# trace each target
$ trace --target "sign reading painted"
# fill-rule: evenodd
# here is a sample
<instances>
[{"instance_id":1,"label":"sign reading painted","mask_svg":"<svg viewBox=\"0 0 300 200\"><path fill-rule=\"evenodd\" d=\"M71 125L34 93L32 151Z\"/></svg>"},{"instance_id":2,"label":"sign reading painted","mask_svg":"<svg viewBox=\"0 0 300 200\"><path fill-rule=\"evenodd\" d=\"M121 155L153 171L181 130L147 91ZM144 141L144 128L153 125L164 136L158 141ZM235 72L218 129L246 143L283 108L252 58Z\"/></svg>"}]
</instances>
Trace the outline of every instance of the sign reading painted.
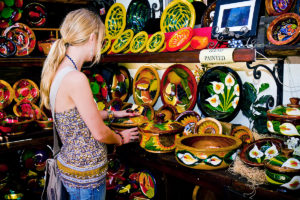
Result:
<instances>
[{"instance_id":1,"label":"sign reading painted","mask_svg":"<svg viewBox=\"0 0 300 200\"><path fill-rule=\"evenodd\" d=\"M200 51L199 57L200 63L204 64L219 63L233 63L233 54L234 48L225 48L221 49L205 49Z\"/></svg>"}]
</instances>

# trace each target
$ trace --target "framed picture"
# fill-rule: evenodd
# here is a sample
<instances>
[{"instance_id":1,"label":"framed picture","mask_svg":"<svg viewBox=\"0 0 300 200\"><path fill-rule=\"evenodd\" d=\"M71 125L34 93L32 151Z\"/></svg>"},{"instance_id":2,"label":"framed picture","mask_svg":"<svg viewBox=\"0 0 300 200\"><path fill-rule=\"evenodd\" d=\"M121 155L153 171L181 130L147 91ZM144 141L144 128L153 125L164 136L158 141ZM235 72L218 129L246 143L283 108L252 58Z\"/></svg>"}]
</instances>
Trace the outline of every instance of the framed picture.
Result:
<instances>
[{"instance_id":1,"label":"framed picture","mask_svg":"<svg viewBox=\"0 0 300 200\"><path fill-rule=\"evenodd\" d=\"M234 37L235 34L244 35L242 36L247 37L256 36L261 0L224 0L220 1L217 1L214 18L212 34L212 37L215 38L221 33L225 38L229 38Z\"/></svg>"}]
</instances>

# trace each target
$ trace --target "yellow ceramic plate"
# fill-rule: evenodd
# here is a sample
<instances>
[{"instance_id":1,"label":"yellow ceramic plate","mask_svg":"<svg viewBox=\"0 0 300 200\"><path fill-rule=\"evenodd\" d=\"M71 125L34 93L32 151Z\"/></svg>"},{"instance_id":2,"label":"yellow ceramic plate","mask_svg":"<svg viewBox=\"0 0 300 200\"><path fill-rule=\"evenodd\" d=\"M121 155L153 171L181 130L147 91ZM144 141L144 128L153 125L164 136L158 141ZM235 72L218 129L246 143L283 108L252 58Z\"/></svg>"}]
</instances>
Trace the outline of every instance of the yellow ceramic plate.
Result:
<instances>
[{"instance_id":1,"label":"yellow ceramic plate","mask_svg":"<svg viewBox=\"0 0 300 200\"><path fill-rule=\"evenodd\" d=\"M159 50L164 44L165 40L165 34L163 32L159 31L159 32L154 33L149 39L147 43L146 48L148 52L155 52Z\"/></svg>"},{"instance_id":2,"label":"yellow ceramic plate","mask_svg":"<svg viewBox=\"0 0 300 200\"><path fill-rule=\"evenodd\" d=\"M121 35L125 28L126 24L126 10L123 4L119 3L114 3L110 8L107 14L105 21L105 25L106 33L107 37L111 39L115 39L119 37Z\"/></svg>"},{"instance_id":3,"label":"yellow ceramic plate","mask_svg":"<svg viewBox=\"0 0 300 200\"><path fill-rule=\"evenodd\" d=\"M165 33L168 32L174 32L184 27L189 27L193 28L195 24L195 19L196 13L195 15L195 10L192 4L185 0L172 0L174 1L170 2L164 10L160 21L160 27L161 31Z\"/></svg>"},{"instance_id":4,"label":"yellow ceramic plate","mask_svg":"<svg viewBox=\"0 0 300 200\"><path fill-rule=\"evenodd\" d=\"M148 39L148 35L147 32L143 31L142 31L138 33L133 37L133 38L130 44L130 49L132 53L138 53L142 51L145 47L147 43Z\"/></svg>"},{"instance_id":5,"label":"yellow ceramic plate","mask_svg":"<svg viewBox=\"0 0 300 200\"><path fill-rule=\"evenodd\" d=\"M126 49L126 48L130 43L133 37L134 33L131 29L128 29L126 30L116 39L112 45L112 49L111 47L113 53L119 53Z\"/></svg>"},{"instance_id":6,"label":"yellow ceramic plate","mask_svg":"<svg viewBox=\"0 0 300 200\"><path fill-rule=\"evenodd\" d=\"M39 89L37 85L32 81L28 79L22 79L18 81L13 85L14 95L15 93L14 98L16 102L19 102L25 100L35 103L39 97Z\"/></svg>"},{"instance_id":7,"label":"yellow ceramic plate","mask_svg":"<svg viewBox=\"0 0 300 200\"><path fill-rule=\"evenodd\" d=\"M12 88L10 84L3 80L0 80L0 109L2 109L9 105L12 101L14 97L14 93Z\"/></svg>"},{"instance_id":8,"label":"yellow ceramic plate","mask_svg":"<svg viewBox=\"0 0 300 200\"><path fill-rule=\"evenodd\" d=\"M103 45L101 50L101 54L102 54L106 53L109 49L111 45L111 39L110 39L107 37L105 37L103 41Z\"/></svg>"}]
</instances>

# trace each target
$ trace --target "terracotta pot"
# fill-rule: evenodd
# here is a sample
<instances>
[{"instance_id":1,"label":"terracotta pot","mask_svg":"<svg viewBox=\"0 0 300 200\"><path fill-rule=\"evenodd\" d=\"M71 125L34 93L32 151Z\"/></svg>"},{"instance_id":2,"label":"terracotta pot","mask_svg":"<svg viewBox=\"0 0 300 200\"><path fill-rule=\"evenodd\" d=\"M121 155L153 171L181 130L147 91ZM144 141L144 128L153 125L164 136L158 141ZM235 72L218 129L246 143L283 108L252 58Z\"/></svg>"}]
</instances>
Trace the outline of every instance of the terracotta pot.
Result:
<instances>
[{"instance_id":1,"label":"terracotta pot","mask_svg":"<svg viewBox=\"0 0 300 200\"><path fill-rule=\"evenodd\" d=\"M300 136L300 129L296 127L300 125L300 111L299 98L290 98L291 103L286 106L279 106L267 112L267 119L268 117L267 126L269 131L276 134L288 136Z\"/></svg>"},{"instance_id":2,"label":"terracotta pot","mask_svg":"<svg viewBox=\"0 0 300 200\"><path fill-rule=\"evenodd\" d=\"M176 146L175 155L176 159L180 164L191 168L205 170L211 170L220 169L228 167L231 162L235 159L237 147L238 149L242 143L241 140L232 136L222 135L218 135L204 134L202 135L192 135L184 136L177 140L176 141Z\"/></svg>"},{"instance_id":3,"label":"terracotta pot","mask_svg":"<svg viewBox=\"0 0 300 200\"><path fill-rule=\"evenodd\" d=\"M21 117L12 116L14 117L7 117L3 119L0 123L0 132L1 132L8 135L17 135L22 134L24 133L26 129L33 120L34 119L29 118Z\"/></svg>"}]
</instances>

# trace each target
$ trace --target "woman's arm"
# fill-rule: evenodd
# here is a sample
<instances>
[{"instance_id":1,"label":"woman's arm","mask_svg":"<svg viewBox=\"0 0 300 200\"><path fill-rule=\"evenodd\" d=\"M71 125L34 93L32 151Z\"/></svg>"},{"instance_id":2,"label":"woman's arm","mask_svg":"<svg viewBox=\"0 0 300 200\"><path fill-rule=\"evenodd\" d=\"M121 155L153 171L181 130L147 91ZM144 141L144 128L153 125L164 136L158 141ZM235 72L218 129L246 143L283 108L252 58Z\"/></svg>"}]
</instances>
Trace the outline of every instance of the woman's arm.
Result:
<instances>
[{"instance_id":1,"label":"woman's arm","mask_svg":"<svg viewBox=\"0 0 300 200\"><path fill-rule=\"evenodd\" d=\"M123 110L121 111L111 111L112 113L112 117L120 118L121 117L129 117L141 115L139 113L135 112L134 111L133 113L127 112L127 110ZM106 110L104 111L100 111L100 115L101 115L103 120L105 120L109 118L109 114L108 112L110 111L106 111Z\"/></svg>"}]
</instances>

